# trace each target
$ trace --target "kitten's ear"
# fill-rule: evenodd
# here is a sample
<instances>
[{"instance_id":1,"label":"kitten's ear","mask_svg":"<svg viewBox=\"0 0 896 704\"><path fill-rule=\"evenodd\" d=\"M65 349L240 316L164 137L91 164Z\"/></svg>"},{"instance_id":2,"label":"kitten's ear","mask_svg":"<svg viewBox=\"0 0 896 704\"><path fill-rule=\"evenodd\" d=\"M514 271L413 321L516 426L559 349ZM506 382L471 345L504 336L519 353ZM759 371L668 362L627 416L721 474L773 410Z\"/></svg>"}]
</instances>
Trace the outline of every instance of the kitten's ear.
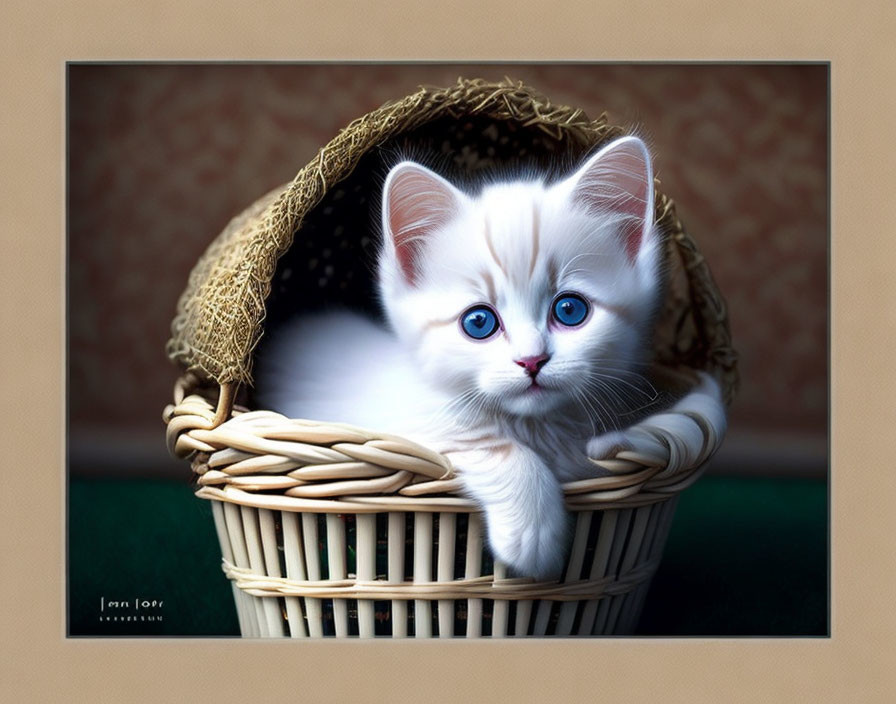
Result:
<instances>
[{"instance_id":1,"label":"kitten's ear","mask_svg":"<svg viewBox=\"0 0 896 704\"><path fill-rule=\"evenodd\" d=\"M625 248L630 260L634 261L654 222L654 204L653 171L649 153L643 141L637 137L627 136L615 140L593 155L571 179L574 183L571 199L592 212L611 212L624 216L623 233Z\"/></svg>"},{"instance_id":2,"label":"kitten's ear","mask_svg":"<svg viewBox=\"0 0 896 704\"><path fill-rule=\"evenodd\" d=\"M427 237L435 230L456 216L465 198L462 193L441 177L416 163L405 160L391 169L384 183L382 215L385 240L384 246L392 251L406 282L413 285L418 274L420 251Z\"/></svg>"}]
</instances>

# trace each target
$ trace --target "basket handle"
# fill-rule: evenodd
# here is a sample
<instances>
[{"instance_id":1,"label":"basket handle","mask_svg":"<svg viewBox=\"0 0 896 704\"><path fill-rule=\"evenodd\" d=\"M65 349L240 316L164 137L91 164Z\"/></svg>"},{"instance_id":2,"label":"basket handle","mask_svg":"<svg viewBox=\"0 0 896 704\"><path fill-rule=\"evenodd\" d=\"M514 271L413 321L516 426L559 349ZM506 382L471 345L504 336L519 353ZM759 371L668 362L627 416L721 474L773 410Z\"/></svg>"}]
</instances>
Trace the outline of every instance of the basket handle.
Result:
<instances>
[{"instance_id":1,"label":"basket handle","mask_svg":"<svg viewBox=\"0 0 896 704\"><path fill-rule=\"evenodd\" d=\"M220 386L220 391L217 403L215 415L212 421L212 428L216 428L225 422L230 419L238 389L238 381L224 382Z\"/></svg>"}]
</instances>

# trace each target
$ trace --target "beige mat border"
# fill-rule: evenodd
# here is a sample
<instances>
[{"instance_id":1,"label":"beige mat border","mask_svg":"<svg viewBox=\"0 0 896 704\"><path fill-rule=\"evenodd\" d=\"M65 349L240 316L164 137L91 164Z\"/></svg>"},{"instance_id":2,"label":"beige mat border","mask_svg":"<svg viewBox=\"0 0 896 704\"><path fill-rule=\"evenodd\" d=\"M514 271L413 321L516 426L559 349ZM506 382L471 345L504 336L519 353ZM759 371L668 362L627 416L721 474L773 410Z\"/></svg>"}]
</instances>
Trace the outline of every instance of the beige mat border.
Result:
<instances>
[{"instance_id":1,"label":"beige mat border","mask_svg":"<svg viewBox=\"0 0 896 704\"><path fill-rule=\"evenodd\" d=\"M891 180L892 116L895 111L892 3L884 1L844 4L778 0L747 4L687 2L678 7L633 1L600 8L596 3L540 5L459 0L421 17L419 3L392 1L374 12L358 12L356 3L260 2L251 6L224 0L211 6L166 0L113 11L116 5L90 0L68 5L10 0L0 12L3 21L0 147L4 156L0 194L3 203L2 320L14 330L3 350L5 470L2 590L0 679L24 701L52 701L62 692L69 701L231 700L244 693L290 696L300 691L308 701L380 701L402 699L515 701L616 698L626 701L892 701L896 611L892 608L894 519L891 468L882 440L889 437L896 375L892 374L894 212L887 204ZM374 58L565 59L792 59L832 60L834 286L833 393L833 638L802 640L616 640L514 643L256 644L233 641L64 640L62 356L64 61L69 59ZM388 673L398 658L402 664L400 680Z\"/></svg>"}]
</instances>

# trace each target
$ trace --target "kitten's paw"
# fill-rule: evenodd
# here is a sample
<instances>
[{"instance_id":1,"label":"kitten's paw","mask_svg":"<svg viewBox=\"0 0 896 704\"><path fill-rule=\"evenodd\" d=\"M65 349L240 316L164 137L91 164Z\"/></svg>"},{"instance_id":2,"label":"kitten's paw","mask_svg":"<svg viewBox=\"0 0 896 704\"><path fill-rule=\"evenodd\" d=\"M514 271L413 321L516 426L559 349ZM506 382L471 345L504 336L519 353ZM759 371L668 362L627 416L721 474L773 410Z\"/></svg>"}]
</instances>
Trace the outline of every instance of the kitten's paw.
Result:
<instances>
[{"instance_id":1,"label":"kitten's paw","mask_svg":"<svg viewBox=\"0 0 896 704\"><path fill-rule=\"evenodd\" d=\"M618 453L634 449L634 444L630 438L622 431L613 431L598 436L592 437L588 442L586 448L586 452L589 458L598 460L615 458Z\"/></svg>"},{"instance_id":2,"label":"kitten's paw","mask_svg":"<svg viewBox=\"0 0 896 704\"><path fill-rule=\"evenodd\" d=\"M506 564L516 576L534 577L539 580L554 580L560 577L565 564L567 543L569 532L568 515L561 506L556 510L546 511L540 516L523 521L517 516L500 515L500 511L492 512L488 516L489 545L495 557Z\"/></svg>"},{"instance_id":3,"label":"kitten's paw","mask_svg":"<svg viewBox=\"0 0 896 704\"><path fill-rule=\"evenodd\" d=\"M494 556L509 567L513 575L549 579L558 577L564 567L569 533L563 493L557 478L534 451L520 444L505 442L498 446L452 452L449 456L459 470L466 492L483 507L488 543Z\"/></svg>"}]
</instances>

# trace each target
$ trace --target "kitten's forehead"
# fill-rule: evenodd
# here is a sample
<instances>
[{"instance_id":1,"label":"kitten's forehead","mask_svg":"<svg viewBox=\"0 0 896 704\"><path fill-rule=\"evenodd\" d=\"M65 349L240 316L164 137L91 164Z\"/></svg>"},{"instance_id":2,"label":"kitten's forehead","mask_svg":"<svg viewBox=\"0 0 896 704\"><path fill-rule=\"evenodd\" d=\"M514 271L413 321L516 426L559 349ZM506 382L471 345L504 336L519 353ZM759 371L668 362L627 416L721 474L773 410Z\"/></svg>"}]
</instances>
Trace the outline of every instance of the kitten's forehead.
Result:
<instances>
[{"instance_id":1,"label":"kitten's forehead","mask_svg":"<svg viewBox=\"0 0 896 704\"><path fill-rule=\"evenodd\" d=\"M467 215L465 224L452 236L458 238L453 249L469 261L475 259L476 269L488 271L499 287L512 287L528 291L556 287L560 273L571 260L594 246L594 238L585 233L594 227L594 221L578 211L559 193L536 182L493 185L486 189ZM579 266L588 266L584 261Z\"/></svg>"},{"instance_id":2,"label":"kitten's forehead","mask_svg":"<svg viewBox=\"0 0 896 704\"><path fill-rule=\"evenodd\" d=\"M555 188L545 188L540 182L518 182L494 185L485 189L479 197L467 201L454 220L431 240L425 264L429 292L437 292L447 307L451 300L455 306L471 305L478 300L500 307L510 304L522 314L542 318L546 302L565 287L587 292L593 283L604 278L607 268L624 264L622 248L608 248L619 251L608 258L606 243L594 216L574 207L565 193Z\"/></svg>"},{"instance_id":3,"label":"kitten's forehead","mask_svg":"<svg viewBox=\"0 0 896 704\"><path fill-rule=\"evenodd\" d=\"M483 299L493 304L509 299L540 299L556 280L557 267L554 254L544 241L543 222L543 202L536 188L521 185L518 189L507 186L490 188L455 227L446 232L432 261L434 269L442 269L448 276L469 282L483 295Z\"/></svg>"},{"instance_id":4,"label":"kitten's forehead","mask_svg":"<svg viewBox=\"0 0 896 704\"><path fill-rule=\"evenodd\" d=\"M541 225L541 202L534 198L507 198L495 205L484 199L481 215L481 235L492 264L507 282L520 286L531 280L542 258Z\"/></svg>"}]
</instances>

